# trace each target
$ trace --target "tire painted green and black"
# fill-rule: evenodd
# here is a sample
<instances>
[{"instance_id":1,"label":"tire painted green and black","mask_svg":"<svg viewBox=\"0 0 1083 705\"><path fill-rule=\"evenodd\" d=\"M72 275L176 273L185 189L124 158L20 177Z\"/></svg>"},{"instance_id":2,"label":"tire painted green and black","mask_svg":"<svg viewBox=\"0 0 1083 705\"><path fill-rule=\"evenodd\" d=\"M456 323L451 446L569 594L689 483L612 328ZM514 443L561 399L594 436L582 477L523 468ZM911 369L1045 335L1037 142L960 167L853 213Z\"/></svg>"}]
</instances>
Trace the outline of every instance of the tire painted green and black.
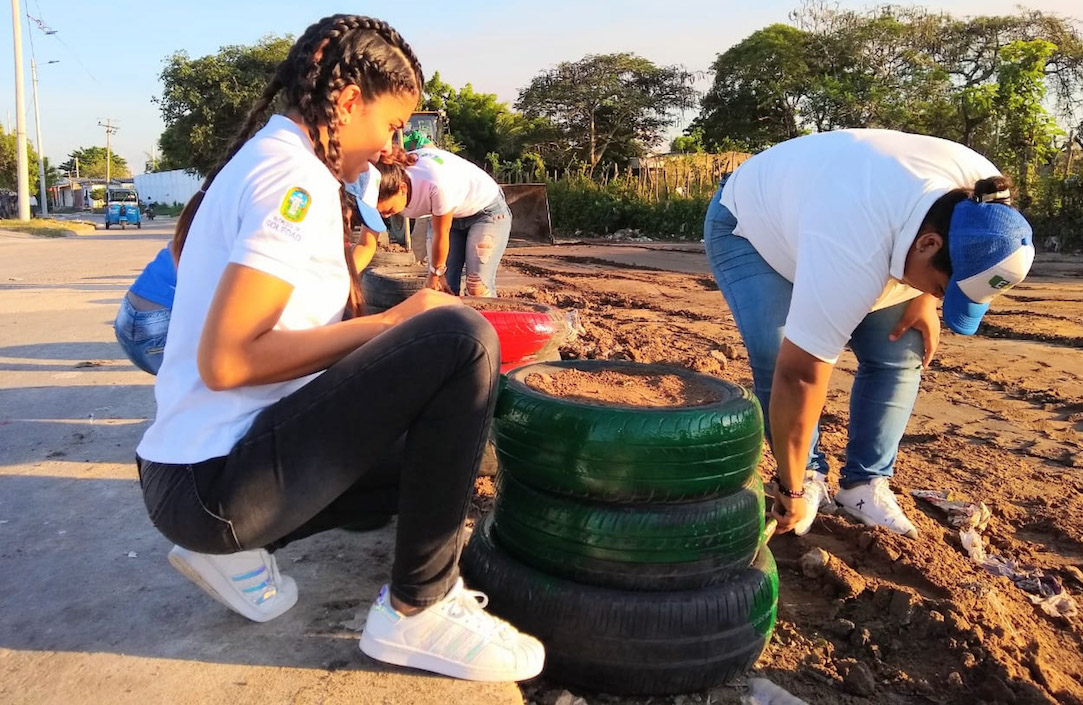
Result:
<instances>
[{"instance_id":1,"label":"tire painted green and black","mask_svg":"<svg viewBox=\"0 0 1083 705\"><path fill-rule=\"evenodd\" d=\"M754 472L762 455L763 419L758 402L744 387L681 368L616 361L566 360L530 365L510 371L503 379L494 422L494 436L501 467L529 486L556 493L619 502L683 502L737 491ZM718 390L721 401L694 407L635 407L556 398L527 386L524 379L533 374L547 375L571 368L584 371L674 374Z\"/></svg>"},{"instance_id":2,"label":"tire painted green and black","mask_svg":"<svg viewBox=\"0 0 1083 705\"><path fill-rule=\"evenodd\" d=\"M679 504L665 503L623 505L561 496L531 488L504 471L499 477L492 527L497 543L513 557L544 572L584 584L628 590L687 590L716 584L749 567L762 542L765 520L764 484L755 472L738 491L710 499Z\"/></svg>"},{"instance_id":3,"label":"tire painted green and black","mask_svg":"<svg viewBox=\"0 0 1083 705\"><path fill-rule=\"evenodd\" d=\"M600 692L630 695L657 695L689 692L712 687L736 678L752 666L768 642L774 628L778 596L778 574L771 552L764 546L750 567L721 584L697 590L657 592L630 592L583 585L542 573L508 556L493 540L490 515L479 523L465 549L461 566L467 585L488 594L490 611L540 639L546 647L546 676L558 682Z\"/></svg>"}]
</instances>

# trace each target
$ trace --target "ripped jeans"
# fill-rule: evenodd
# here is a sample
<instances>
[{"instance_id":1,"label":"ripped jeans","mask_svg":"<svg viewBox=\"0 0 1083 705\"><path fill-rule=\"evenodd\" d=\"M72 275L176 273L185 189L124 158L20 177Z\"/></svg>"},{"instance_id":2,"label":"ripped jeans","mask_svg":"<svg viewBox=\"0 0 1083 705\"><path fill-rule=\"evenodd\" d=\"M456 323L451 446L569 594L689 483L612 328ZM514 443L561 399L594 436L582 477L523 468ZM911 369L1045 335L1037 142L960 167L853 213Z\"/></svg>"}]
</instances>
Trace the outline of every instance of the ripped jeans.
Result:
<instances>
[{"instance_id":1,"label":"ripped jeans","mask_svg":"<svg viewBox=\"0 0 1083 705\"><path fill-rule=\"evenodd\" d=\"M446 278L452 291L469 296L495 297L497 269L508 243L512 221L512 216L502 192L490 204L474 215L453 219L450 231ZM465 292L462 286L463 269L466 273Z\"/></svg>"}]
</instances>

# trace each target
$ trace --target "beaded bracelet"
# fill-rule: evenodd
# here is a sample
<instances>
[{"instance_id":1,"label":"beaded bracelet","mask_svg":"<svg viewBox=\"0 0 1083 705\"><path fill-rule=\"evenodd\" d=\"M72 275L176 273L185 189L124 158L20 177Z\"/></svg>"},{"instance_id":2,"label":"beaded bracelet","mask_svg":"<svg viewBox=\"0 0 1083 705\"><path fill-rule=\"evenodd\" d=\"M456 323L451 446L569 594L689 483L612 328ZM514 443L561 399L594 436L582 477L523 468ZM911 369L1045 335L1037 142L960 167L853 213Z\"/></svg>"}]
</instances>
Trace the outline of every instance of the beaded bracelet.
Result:
<instances>
[{"instance_id":1,"label":"beaded bracelet","mask_svg":"<svg viewBox=\"0 0 1083 705\"><path fill-rule=\"evenodd\" d=\"M780 493L792 499L798 499L803 498L805 493L803 487L798 490L790 490L784 487L780 479L777 475L774 479L775 479L779 493Z\"/></svg>"}]
</instances>

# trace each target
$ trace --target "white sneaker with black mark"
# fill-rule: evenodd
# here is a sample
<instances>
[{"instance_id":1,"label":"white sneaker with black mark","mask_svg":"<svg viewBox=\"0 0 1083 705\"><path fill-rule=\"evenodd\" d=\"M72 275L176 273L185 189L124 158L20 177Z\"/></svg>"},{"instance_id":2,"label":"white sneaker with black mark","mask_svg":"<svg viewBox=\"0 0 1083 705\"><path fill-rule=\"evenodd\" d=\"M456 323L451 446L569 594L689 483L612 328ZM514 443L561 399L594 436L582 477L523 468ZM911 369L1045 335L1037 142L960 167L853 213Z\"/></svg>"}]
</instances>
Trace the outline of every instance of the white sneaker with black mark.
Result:
<instances>
[{"instance_id":1,"label":"white sneaker with black mark","mask_svg":"<svg viewBox=\"0 0 1083 705\"><path fill-rule=\"evenodd\" d=\"M298 595L296 584L292 578L280 575L274 556L262 549L245 551L223 555L201 554L175 545L167 557L173 566L213 598L230 609L256 622L265 622L278 617L296 604Z\"/></svg>"},{"instance_id":2,"label":"white sneaker with black mark","mask_svg":"<svg viewBox=\"0 0 1083 705\"><path fill-rule=\"evenodd\" d=\"M544 665L544 647L536 638L522 633L509 624L483 611L489 599L483 593L466 589L460 579L440 602L409 616L403 615L392 606L388 587L384 586L369 612L360 643L360 650L372 658L387 663L430 671L455 678L478 681L504 682L525 680L538 676Z\"/></svg>"},{"instance_id":3,"label":"white sneaker with black mark","mask_svg":"<svg viewBox=\"0 0 1083 705\"><path fill-rule=\"evenodd\" d=\"M826 475L812 470L807 470L803 486L804 498L807 508L805 516L793 529L795 535L800 536L807 534L819 513L833 513L837 507L832 499L826 483Z\"/></svg>"},{"instance_id":4,"label":"white sneaker with black mark","mask_svg":"<svg viewBox=\"0 0 1083 705\"><path fill-rule=\"evenodd\" d=\"M846 512L866 525L873 526L882 526L895 533L917 539L918 531L899 506L895 496L889 486L888 477L878 477L867 483L856 485L848 489L841 489L836 493L835 500Z\"/></svg>"}]
</instances>

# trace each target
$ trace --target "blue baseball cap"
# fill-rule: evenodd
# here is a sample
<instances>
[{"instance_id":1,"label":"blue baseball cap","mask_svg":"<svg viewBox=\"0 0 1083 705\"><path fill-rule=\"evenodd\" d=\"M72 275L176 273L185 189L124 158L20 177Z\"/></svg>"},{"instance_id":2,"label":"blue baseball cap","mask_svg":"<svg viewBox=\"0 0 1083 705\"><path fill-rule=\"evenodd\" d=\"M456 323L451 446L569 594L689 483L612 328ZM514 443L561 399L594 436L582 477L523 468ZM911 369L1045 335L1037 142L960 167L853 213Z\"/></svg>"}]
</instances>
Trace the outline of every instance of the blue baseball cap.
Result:
<instances>
[{"instance_id":1,"label":"blue baseball cap","mask_svg":"<svg viewBox=\"0 0 1083 705\"><path fill-rule=\"evenodd\" d=\"M366 227L378 233L384 232L388 229L376 207L381 176L378 170L370 166L366 171L362 172L356 181L345 186L346 191L355 197L358 211Z\"/></svg>"},{"instance_id":2,"label":"blue baseball cap","mask_svg":"<svg viewBox=\"0 0 1083 705\"><path fill-rule=\"evenodd\" d=\"M1035 254L1031 227L1019 211L1002 203L965 200L955 205L949 227L948 244L952 275L946 290L943 306L944 322L955 332L966 335L975 333L992 300L1023 280L1030 270Z\"/></svg>"}]
</instances>

